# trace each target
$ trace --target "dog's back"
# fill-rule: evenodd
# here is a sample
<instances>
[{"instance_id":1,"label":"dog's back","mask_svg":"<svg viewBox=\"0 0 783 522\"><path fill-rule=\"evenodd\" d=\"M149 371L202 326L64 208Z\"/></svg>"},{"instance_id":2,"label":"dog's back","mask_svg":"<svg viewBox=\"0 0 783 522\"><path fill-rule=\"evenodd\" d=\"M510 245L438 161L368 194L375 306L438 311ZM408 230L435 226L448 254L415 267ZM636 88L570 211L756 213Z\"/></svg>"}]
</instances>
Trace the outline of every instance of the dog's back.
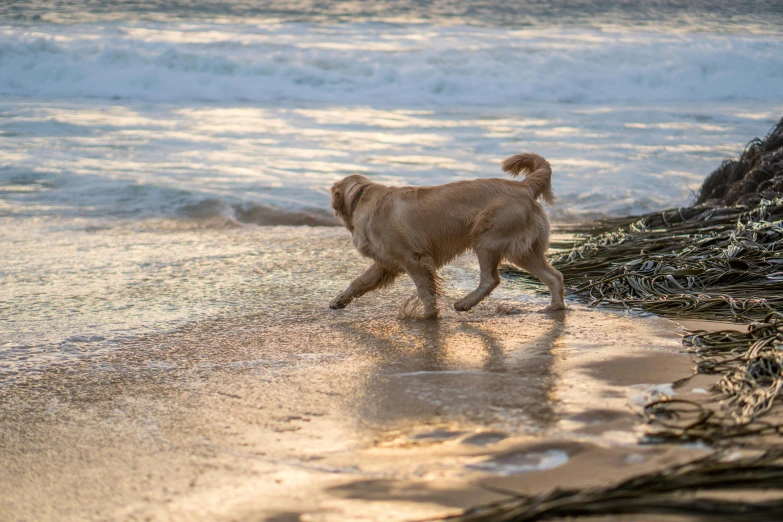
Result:
<instances>
[{"instance_id":1,"label":"dog's back","mask_svg":"<svg viewBox=\"0 0 783 522\"><path fill-rule=\"evenodd\" d=\"M397 251L399 256L404 251L430 254L439 268L468 249L489 248L503 253L502 258L510 258L530 249L533 242L542 236L548 244L549 225L543 208L536 200L534 190L521 183L503 179L478 179L431 187L409 188L387 188L383 202L364 218L357 216L356 228L375 238L396 238L393 244L384 247Z\"/></svg>"}]
</instances>

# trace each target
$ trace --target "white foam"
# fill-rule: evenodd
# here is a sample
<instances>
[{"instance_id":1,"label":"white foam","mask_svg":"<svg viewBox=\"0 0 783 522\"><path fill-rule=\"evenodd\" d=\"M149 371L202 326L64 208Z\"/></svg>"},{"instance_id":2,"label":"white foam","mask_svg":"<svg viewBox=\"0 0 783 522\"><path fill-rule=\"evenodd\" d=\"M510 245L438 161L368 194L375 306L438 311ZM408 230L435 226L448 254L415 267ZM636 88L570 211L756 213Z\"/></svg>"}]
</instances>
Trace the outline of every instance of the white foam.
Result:
<instances>
[{"instance_id":1,"label":"white foam","mask_svg":"<svg viewBox=\"0 0 783 522\"><path fill-rule=\"evenodd\" d=\"M642 384L629 387L634 390L640 390L633 394L629 401L632 406L641 407L645 407L646 405L659 400L664 400L672 397L676 395L672 383L665 383L663 384L652 385Z\"/></svg>"},{"instance_id":2,"label":"white foam","mask_svg":"<svg viewBox=\"0 0 783 522\"><path fill-rule=\"evenodd\" d=\"M324 25L298 23L247 25L211 23L127 23L7 26L0 29L0 94L24 96L122 98L162 101L199 100L273 102L283 100L305 100L313 102L421 106L470 104L505 105L536 101L594 103L728 100L732 99L779 100L783 87L783 41L774 36L753 36L639 32L572 29L513 30L507 28L447 27L424 24L354 24Z\"/></svg>"},{"instance_id":3,"label":"white foam","mask_svg":"<svg viewBox=\"0 0 783 522\"><path fill-rule=\"evenodd\" d=\"M468 464L467 467L495 474L506 475L512 475L531 472L549 470L563 465L567 463L569 459L568 453L562 450L556 449L551 449L546 451L525 453L518 453L507 455L501 455L490 458L483 458L479 461Z\"/></svg>"},{"instance_id":4,"label":"white foam","mask_svg":"<svg viewBox=\"0 0 783 522\"><path fill-rule=\"evenodd\" d=\"M402 377L421 376L428 376L432 375L436 376L445 375L462 375L477 374L475 375L486 373L486 372L477 371L473 370L433 370L429 371L424 370L420 371L410 372L404 373L390 374L390 376Z\"/></svg>"}]
</instances>

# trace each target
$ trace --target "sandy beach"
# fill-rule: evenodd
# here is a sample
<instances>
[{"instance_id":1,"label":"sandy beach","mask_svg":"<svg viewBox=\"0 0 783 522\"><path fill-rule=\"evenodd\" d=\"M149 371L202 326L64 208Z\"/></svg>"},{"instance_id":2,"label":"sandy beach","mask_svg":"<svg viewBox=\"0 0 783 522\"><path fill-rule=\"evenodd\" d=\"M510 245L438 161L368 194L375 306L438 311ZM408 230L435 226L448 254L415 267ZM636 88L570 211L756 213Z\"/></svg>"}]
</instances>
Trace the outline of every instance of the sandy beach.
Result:
<instances>
[{"instance_id":1,"label":"sandy beach","mask_svg":"<svg viewBox=\"0 0 783 522\"><path fill-rule=\"evenodd\" d=\"M22 375L0 388L4 408L0 414L2 513L6 520L409 520L443 516L505 497L503 491L542 491L555 486L607 481L696 455L704 449L640 445L639 409L655 390L691 373L691 356L682 353L676 324L667 320L589 309L574 302L566 313L541 313L548 298L509 280L475 311L459 315L448 306L476 276L475 259L466 256L444 271L447 284L440 321L397 320L397 310L413 288L406 280L391 290L365 297L343 311L327 310L328 296L365 263L345 242L347 232L337 229L255 228L233 231L235 241L261 246L282 240L296 262L257 266L267 280L288 282L276 295L267 288L246 289L265 295L256 308L228 318L213 318L138 338L83 357L65 357L40 371ZM177 245L192 232L148 231L146 241L160 241L192 260L192 252ZM202 245L227 238L225 229L200 231ZM499 304L516 306L518 313L509 316L495 310ZM108 239L112 232L83 232Z\"/></svg>"}]
</instances>

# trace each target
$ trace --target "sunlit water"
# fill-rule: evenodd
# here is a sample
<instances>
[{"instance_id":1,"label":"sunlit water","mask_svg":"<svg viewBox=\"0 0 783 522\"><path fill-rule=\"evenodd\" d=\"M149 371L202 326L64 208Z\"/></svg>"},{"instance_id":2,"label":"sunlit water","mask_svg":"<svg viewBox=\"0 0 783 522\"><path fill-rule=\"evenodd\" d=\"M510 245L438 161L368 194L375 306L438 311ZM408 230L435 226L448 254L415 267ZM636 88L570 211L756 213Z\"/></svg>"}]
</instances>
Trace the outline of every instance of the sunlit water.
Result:
<instances>
[{"instance_id":1,"label":"sunlit water","mask_svg":"<svg viewBox=\"0 0 783 522\"><path fill-rule=\"evenodd\" d=\"M393 2L316 4L231 2L190 4L142 2L72 3L55 11L45 2L0 2L0 325L0 378L16 381L51 365L91 356L147 332L161 332L208 317L266 313L278 320L303 320L300 311L321 308L362 267L341 229L288 226L269 230L256 225L333 225L327 206L329 185L355 171L384 183L424 185L500 175L500 160L519 151L535 151L551 160L559 203L549 213L558 221L637 213L688 203L705 175L754 136L763 135L783 112L783 15L776 3L686 3L650 10L645 3L547 2L509 6L501 2L420 4ZM474 284L474 272L455 268L449 274L455 293ZM541 299L511 286L497 295L519 299ZM395 313L397 303L376 313Z\"/></svg>"}]
</instances>

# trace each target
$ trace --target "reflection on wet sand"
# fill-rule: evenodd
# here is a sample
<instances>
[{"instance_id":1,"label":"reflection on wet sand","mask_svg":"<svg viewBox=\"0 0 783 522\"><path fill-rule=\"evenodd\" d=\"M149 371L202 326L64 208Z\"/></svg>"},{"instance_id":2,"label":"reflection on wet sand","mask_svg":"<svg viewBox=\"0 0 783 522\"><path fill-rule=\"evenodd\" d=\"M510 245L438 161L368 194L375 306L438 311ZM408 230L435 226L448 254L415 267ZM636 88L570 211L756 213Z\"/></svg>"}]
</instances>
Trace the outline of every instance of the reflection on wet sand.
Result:
<instances>
[{"instance_id":1,"label":"reflection on wet sand","mask_svg":"<svg viewBox=\"0 0 783 522\"><path fill-rule=\"evenodd\" d=\"M405 426L415 426L415 431L421 431L421 422L426 427L459 420L475 429L482 425L503 425L516 430L522 424L531 429L541 429L553 420L554 352L564 332L567 314L550 314L558 317L544 317L527 325L514 321L520 330L510 335L509 321L490 317L466 319L450 317L440 321L398 321L393 324L383 321L341 325L340 329L350 345L371 347L373 364L356 399L357 418L362 424L387 428Z\"/></svg>"}]
</instances>

